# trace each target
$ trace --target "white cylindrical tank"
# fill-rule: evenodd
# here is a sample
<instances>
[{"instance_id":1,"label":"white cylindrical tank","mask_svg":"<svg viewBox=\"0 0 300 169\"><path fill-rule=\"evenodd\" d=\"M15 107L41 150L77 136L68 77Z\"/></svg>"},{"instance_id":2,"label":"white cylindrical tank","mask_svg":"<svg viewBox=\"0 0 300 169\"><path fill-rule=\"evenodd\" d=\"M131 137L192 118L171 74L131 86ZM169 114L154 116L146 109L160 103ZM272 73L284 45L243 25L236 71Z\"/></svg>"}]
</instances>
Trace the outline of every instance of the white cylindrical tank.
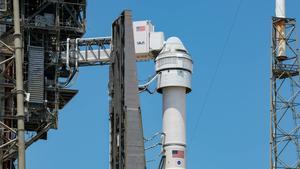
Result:
<instances>
[{"instance_id":1,"label":"white cylindrical tank","mask_svg":"<svg viewBox=\"0 0 300 169\"><path fill-rule=\"evenodd\" d=\"M285 0L276 0L275 10L276 16L277 17L281 18L285 18L286 17L285 6Z\"/></svg>"},{"instance_id":2,"label":"white cylindrical tank","mask_svg":"<svg viewBox=\"0 0 300 169\"><path fill-rule=\"evenodd\" d=\"M163 95L163 131L164 135L163 144L163 152L166 158L165 165L165 169L185 169L186 167L186 98L186 94L191 91L191 81L192 65L192 61L187 51L180 40L175 37L170 37L166 42L164 47L161 52L156 59L156 71L158 74L158 84L157 91Z\"/></svg>"},{"instance_id":3,"label":"white cylindrical tank","mask_svg":"<svg viewBox=\"0 0 300 169\"><path fill-rule=\"evenodd\" d=\"M277 53L277 57L280 59L278 60L282 60L286 58L286 43L285 26L285 21L286 20L282 19L278 21L277 20L276 26L277 32L278 46ZM276 0L275 9L275 13L277 18L286 18L285 4L285 0Z\"/></svg>"},{"instance_id":4,"label":"white cylindrical tank","mask_svg":"<svg viewBox=\"0 0 300 169\"><path fill-rule=\"evenodd\" d=\"M167 87L162 90L163 98L163 133L165 133L164 143L163 143L166 159L166 168L185 168L185 160L186 152L185 154L186 140L186 103L185 98L186 93L186 89L182 87ZM172 152L176 150L178 152Z\"/></svg>"}]
</instances>

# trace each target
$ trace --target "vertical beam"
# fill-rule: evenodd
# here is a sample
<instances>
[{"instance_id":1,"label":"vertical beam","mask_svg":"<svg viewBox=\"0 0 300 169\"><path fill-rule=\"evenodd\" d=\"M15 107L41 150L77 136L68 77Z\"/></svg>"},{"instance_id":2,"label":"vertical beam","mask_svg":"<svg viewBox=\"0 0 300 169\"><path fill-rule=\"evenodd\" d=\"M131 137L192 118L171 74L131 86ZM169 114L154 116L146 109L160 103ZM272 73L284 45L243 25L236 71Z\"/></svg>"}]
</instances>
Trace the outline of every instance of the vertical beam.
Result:
<instances>
[{"instance_id":1,"label":"vertical beam","mask_svg":"<svg viewBox=\"0 0 300 169\"><path fill-rule=\"evenodd\" d=\"M20 27L20 13L19 0L13 0L14 25L14 34L15 56L16 78L16 84L17 106L17 116L18 120L17 124L18 132L18 169L25 169L25 139L24 132L25 128L24 123L24 96L23 83L23 79L22 48L22 43Z\"/></svg>"},{"instance_id":2,"label":"vertical beam","mask_svg":"<svg viewBox=\"0 0 300 169\"><path fill-rule=\"evenodd\" d=\"M125 33L124 38L124 93L124 100L125 104L124 106L126 115L125 128L125 163L126 169L145 169L144 141L142 121L140 107L138 92L137 74L136 65L135 50L134 43L133 28L131 16L131 11L126 11L123 13L124 17L124 29Z\"/></svg>"},{"instance_id":3,"label":"vertical beam","mask_svg":"<svg viewBox=\"0 0 300 169\"><path fill-rule=\"evenodd\" d=\"M4 90L5 92L4 86L0 86L0 116L4 116L5 114L5 110L4 105L5 107L4 101L5 103L4 97L5 95ZM3 150L0 150L0 169L3 169ZM4 84L4 78L3 74L0 74L0 83ZM1 64L3 65L0 65L0 69L3 71L5 67L5 64ZM0 61L6 60L4 56L0 56ZM4 144L4 140L0 138L0 145ZM4 133L3 130L0 130L0 136L2 137ZM4 122L3 119L0 119L1 122Z\"/></svg>"},{"instance_id":4,"label":"vertical beam","mask_svg":"<svg viewBox=\"0 0 300 169\"><path fill-rule=\"evenodd\" d=\"M110 70L110 97L111 95L110 108L111 134L111 156L110 169L145 169L146 165L145 163L144 144L142 122L139 102L136 66L132 21L130 11L124 11L118 19L113 23L112 27L113 29L111 63Z\"/></svg>"}]
</instances>

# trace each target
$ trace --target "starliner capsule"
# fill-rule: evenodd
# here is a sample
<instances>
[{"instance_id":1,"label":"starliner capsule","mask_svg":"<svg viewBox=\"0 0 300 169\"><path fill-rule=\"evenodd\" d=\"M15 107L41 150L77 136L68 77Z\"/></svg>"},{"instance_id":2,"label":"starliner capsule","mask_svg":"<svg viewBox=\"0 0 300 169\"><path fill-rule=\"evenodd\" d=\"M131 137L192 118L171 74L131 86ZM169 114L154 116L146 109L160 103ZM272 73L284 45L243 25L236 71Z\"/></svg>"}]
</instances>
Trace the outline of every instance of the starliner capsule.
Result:
<instances>
[{"instance_id":1,"label":"starliner capsule","mask_svg":"<svg viewBox=\"0 0 300 169\"><path fill-rule=\"evenodd\" d=\"M192 72L193 64L192 60L186 49L179 38L175 37L171 37L166 41L165 45L160 53L155 60L156 64L156 70L158 77L157 91L163 95L163 131L164 135L162 141L163 148L163 152L165 156L165 169L186 169L186 94L191 91L191 76Z\"/></svg>"}]
</instances>

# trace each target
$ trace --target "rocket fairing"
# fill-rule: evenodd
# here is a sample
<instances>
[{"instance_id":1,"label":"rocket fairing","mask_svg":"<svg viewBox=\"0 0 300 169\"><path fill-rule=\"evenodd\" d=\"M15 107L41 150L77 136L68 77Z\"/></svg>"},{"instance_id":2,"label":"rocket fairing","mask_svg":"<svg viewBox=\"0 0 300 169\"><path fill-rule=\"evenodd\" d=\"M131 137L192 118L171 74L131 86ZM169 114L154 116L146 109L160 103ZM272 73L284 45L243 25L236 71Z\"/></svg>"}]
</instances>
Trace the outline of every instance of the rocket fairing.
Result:
<instances>
[{"instance_id":1,"label":"rocket fairing","mask_svg":"<svg viewBox=\"0 0 300 169\"><path fill-rule=\"evenodd\" d=\"M158 77L157 91L163 95L163 130L164 136L162 144L163 146L163 153L166 158L165 165L165 169L186 169L186 94L191 91L191 79L192 69L193 65L192 60L182 42L176 37L170 37L166 42L164 47L156 59L156 70Z\"/></svg>"}]
</instances>

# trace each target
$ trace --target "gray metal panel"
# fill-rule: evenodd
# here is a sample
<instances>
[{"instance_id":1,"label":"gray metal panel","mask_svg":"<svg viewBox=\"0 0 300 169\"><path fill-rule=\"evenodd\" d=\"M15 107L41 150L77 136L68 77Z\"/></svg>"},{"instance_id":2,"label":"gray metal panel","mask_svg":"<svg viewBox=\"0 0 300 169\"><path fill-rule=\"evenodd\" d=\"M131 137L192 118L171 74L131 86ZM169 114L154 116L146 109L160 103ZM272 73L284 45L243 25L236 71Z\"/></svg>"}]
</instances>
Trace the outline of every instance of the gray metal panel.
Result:
<instances>
[{"instance_id":1,"label":"gray metal panel","mask_svg":"<svg viewBox=\"0 0 300 169\"><path fill-rule=\"evenodd\" d=\"M120 17L113 24L113 38L112 42L113 46L112 53L112 59L110 69L110 93L111 99L110 110L111 132L111 154L110 169L146 169L144 146L144 143L142 121L140 110L137 79L136 72L136 61L134 47L134 42L131 15L131 11L124 11Z\"/></svg>"},{"instance_id":2,"label":"gray metal panel","mask_svg":"<svg viewBox=\"0 0 300 169\"><path fill-rule=\"evenodd\" d=\"M0 24L0 36L6 32L6 25L2 24Z\"/></svg>"},{"instance_id":3,"label":"gray metal panel","mask_svg":"<svg viewBox=\"0 0 300 169\"><path fill-rule=\"evenodd\" d=\"M126 129L125 134L125 154L126 158L125 159L125 163L126 169L145 169L144 141L143 132L142 120L141 116L139 99L138 92L137 74L136 67L136 63L133 31L133 27L131 17L131 12L125 10L124 15L125 19L124 20L125 37L124 38L125 43L124 46L124 84L125 88L124 93L124 97L126 117L125 125Z\"/></svg>"},{"instance_id":4,"label":"gray metal panel","mask_svg":"<svg viewBox=\"0 0 300 169\"><path fill-rule=\"evenodd\" d=\"M7 0L0 0L0 12L3 12L7 11Z\"/></svg>"},{"instance_id":5,"label":"gray metal panel","mask_svg":"<svg viewBox=\"0 0 300 169\"><path fill-rule=\"evenodd\" d=\"M30 100L28 100L32 103L43 103L44 101L44 49L43 47L29 46L28 48L29 52L28 59L29 62L28 67L28 93L30 93Z\"/></svg>"},{"instance_id":6,"label":"gray metal panel","mask_svg":"<svg viewBox=\"0 0 300 169\"><path fill-rule=\"evenodd\" d=\"M4 110L5 103L4 105L5 99L4 100L5 92L4 85L0 85L0 116L4 116L4 111L5 109ZM0 74L0 83L3 84L4 84L5 80L3 73L1 73ZM5 64L1 64L0 67L1 72L5 69ZM5 56L0 55L0 61L4 61L5 60Z\"/></svg>"}]
</instances>

